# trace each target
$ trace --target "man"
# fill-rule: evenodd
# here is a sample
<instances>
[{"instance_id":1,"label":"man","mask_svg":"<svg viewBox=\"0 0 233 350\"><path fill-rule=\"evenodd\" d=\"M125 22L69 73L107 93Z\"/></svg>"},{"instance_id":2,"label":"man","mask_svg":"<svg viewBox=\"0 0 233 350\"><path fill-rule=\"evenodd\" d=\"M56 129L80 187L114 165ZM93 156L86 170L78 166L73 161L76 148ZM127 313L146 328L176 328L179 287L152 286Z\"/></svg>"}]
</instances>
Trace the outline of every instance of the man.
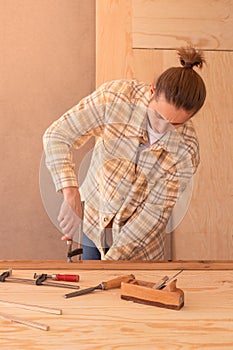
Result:
<instances>
[{"instance_id":1,"label":"man","mask_svg":"<svg viewBox=\"0 0 233 350\"><path fill-rule=\"evenodd\" d=\"M89 96L80 101L77 105L66 113L47 130L44 136L44 145L46 156L46 163L52 175L57 191L62 191L64 198L58 219L63 233L62 239L72 239L82 216L81 200L85 203L83 226L83 259L109 259L113 260L126 259L161 260L164 256L164 231L174 205L195 172L199 163L198 143L191 119L203 105L206 94L204 82L192 67L197 66L201 68L204 61L202 54L191 48L181 48L178 52L182 67L170 68L161 74L153 86L133 80L119 80L105 83ZM92 135L96 138L91 163L84 182L79 186L71 156L71 148L80 148Z\"/></svg>"}]
</instances>

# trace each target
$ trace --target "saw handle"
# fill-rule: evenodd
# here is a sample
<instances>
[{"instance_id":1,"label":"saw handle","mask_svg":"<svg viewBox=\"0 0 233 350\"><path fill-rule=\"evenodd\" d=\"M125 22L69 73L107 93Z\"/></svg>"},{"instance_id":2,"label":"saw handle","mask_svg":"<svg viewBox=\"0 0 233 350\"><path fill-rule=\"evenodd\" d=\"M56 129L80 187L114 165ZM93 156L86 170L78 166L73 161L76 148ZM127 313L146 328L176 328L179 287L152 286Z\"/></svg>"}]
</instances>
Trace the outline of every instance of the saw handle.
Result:
<instances>
[{"instance_id":1,"label":"saw handle","mask_svg":"<svg viewBox=\"0 0 233 350\"><path fill-rule=\"evenodd\" d=\"M131 274L132 275L127 275L118 277L105 282L102 282L101 285L103 290L105 290L117 288L121 287L121 283L123 282L128 283L134 280L135 278L135 276Z\"/></svg>"}]
</instances>

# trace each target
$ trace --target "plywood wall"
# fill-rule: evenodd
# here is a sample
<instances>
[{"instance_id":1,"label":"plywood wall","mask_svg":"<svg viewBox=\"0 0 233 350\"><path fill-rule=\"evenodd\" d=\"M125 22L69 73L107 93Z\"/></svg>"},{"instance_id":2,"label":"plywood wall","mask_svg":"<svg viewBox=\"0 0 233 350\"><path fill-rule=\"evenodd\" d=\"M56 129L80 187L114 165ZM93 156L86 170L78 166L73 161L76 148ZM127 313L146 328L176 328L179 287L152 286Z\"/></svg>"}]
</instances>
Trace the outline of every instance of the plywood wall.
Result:
<instances>
[{"instance_id":1,"label":"plywood wall","mask_svg":"<svg viewBox=\"0 0 233 350\"><path fill-rule=\"evenodd\" d=\"M84 96L90 93L95 87L95 0L42 0L38 1L28 0L15 0L13 1L0 1L0 118L1 161L0 174L0 259L61 259L65 261L66 255L66 245L60 240L61 234L52 223L43 206L39 184L39 170L43 150L42 143L42 136L48 126Z\"/></svg>"},{"instance_id":2,"label":"plywood wall","mask_svg":"<svg viewBox=\"0 0 233 350\"><path fill-rule=\"evenodd\" d=\"M185 45L190 44L210 50L231 50L233 46L233 39L232 35L233 23L233 1L225 0L219 0L215 1L211 0L198 0L194 1L188 0L181 0L177 1L171 0L140 0L132 0L132 44L133 48L147 48L156 49L160 48L169 49Z\"/></svg>"},{"instance_id":3,"label":"plywood wall","mask_svg":"<svg viewBox=\"0 0 233 350\"><path fill-rule=\"evenodd\" d=\"M232 133L233 127L233 83L233 56L232 37L228 32L232 33L232 1L202 1L202 10L200 14L200 18L208 19L210 14L209 9L222 4L222 15L227 10L224 4L228 5L228 31L221 25L221 34L219 26L216 22L216 31L221 36L226 38L227 50L223 46L223 40L217 50L210 40L207 48L205 40L198 41L196 33L192 36L195 31L195 17L192 18L193 8L198 2L189 1L184 3L189 10L189 17L184 17L184 22L194 26L194 31L188 33L187 37L183 37L183 44L198 43L198 48L209 49L205 53L207 64L201 74L206 83L207 89L207 99L204 107L195 117L194 122L199 138L201 150L201 164L194 179L191 203L184 219L172 234L172 251L173 259L233 259L233 187L232 183L233 173L233 137ZM133 49L133 5L141 3L144 7L141 12L145 11L145 7L150 5L150 14L154 12L153 8L158 2L152 1L126 0L122 1L112 0L96 0L97 11L96 18L97 23L96 38L97 42L96 59L96 78L97 86L106 81L119 78L136 78L149 83L164 70L170 66L178 64L175 51L153 44L153 48ZM166 1L160 1L160 14L163 8L163 19L168 12ZM168 32L168 37L175 26L170 17ZM177 47L181 41L177 39ZM182 36L182 26L180 30Z\"/></svg>"}]
</instances>

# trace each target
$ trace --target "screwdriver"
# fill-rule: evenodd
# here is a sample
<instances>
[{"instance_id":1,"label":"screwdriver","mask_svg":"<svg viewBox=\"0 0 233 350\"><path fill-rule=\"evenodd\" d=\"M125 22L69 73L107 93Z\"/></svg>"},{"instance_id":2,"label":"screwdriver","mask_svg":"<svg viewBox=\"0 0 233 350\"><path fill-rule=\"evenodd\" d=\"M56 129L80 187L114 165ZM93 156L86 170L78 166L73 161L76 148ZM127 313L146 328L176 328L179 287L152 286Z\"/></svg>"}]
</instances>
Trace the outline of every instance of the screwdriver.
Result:
<instances>
[{"instance_id":1,"label":"screwdriver","mask_svg":"<svg viewBox=\"0 0 233 350\"><path fill-rule=\"evenodd\" d=\"M121 286L121 282L123 282L127 283L132 281L135 280L135 276L131 274L132 275L127 275L118 277L110 280L106 282L103 282L96 286L84 289L76 292L68 293L63 296L66 298L70 298L78 296L83 295L90 293L95 290L106 290L111 289L118 288Z\"/></svg>"},{"instance_id":2,"label":"screwdriver","mask_svg":"<svg viewBox=\"0 0 233 350\"><path fill-rule=\"evenodd\" d=\"M51 279L59 281L65 281L74 282L78 282L79 280L79 275L67 274L54 274L50 275L48 274L44 274L46 278L47 279ZM39 277L41 276L36 273L34 273L34 279Z\"/></svg>"}]
</instances>

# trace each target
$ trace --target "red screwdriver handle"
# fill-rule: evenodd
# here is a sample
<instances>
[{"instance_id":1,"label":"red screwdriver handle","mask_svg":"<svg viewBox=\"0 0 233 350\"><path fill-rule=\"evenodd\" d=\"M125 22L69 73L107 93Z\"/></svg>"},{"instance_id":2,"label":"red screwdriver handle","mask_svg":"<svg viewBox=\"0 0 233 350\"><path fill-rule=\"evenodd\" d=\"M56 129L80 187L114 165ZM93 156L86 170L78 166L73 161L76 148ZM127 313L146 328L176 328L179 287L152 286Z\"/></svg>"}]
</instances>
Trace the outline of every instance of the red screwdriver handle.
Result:
<instances>
[{"instance_id":1,"label":"red screwdriver handle","mask_svg":"<svg viewBox=\"0 0 233 350\"><path fill-rule=\"evenodd\" d=\"M56 280L61 281L77 282L79 281L79 275L62 274L56 274L55 277Z\"/></svg>"}]
</instances>

